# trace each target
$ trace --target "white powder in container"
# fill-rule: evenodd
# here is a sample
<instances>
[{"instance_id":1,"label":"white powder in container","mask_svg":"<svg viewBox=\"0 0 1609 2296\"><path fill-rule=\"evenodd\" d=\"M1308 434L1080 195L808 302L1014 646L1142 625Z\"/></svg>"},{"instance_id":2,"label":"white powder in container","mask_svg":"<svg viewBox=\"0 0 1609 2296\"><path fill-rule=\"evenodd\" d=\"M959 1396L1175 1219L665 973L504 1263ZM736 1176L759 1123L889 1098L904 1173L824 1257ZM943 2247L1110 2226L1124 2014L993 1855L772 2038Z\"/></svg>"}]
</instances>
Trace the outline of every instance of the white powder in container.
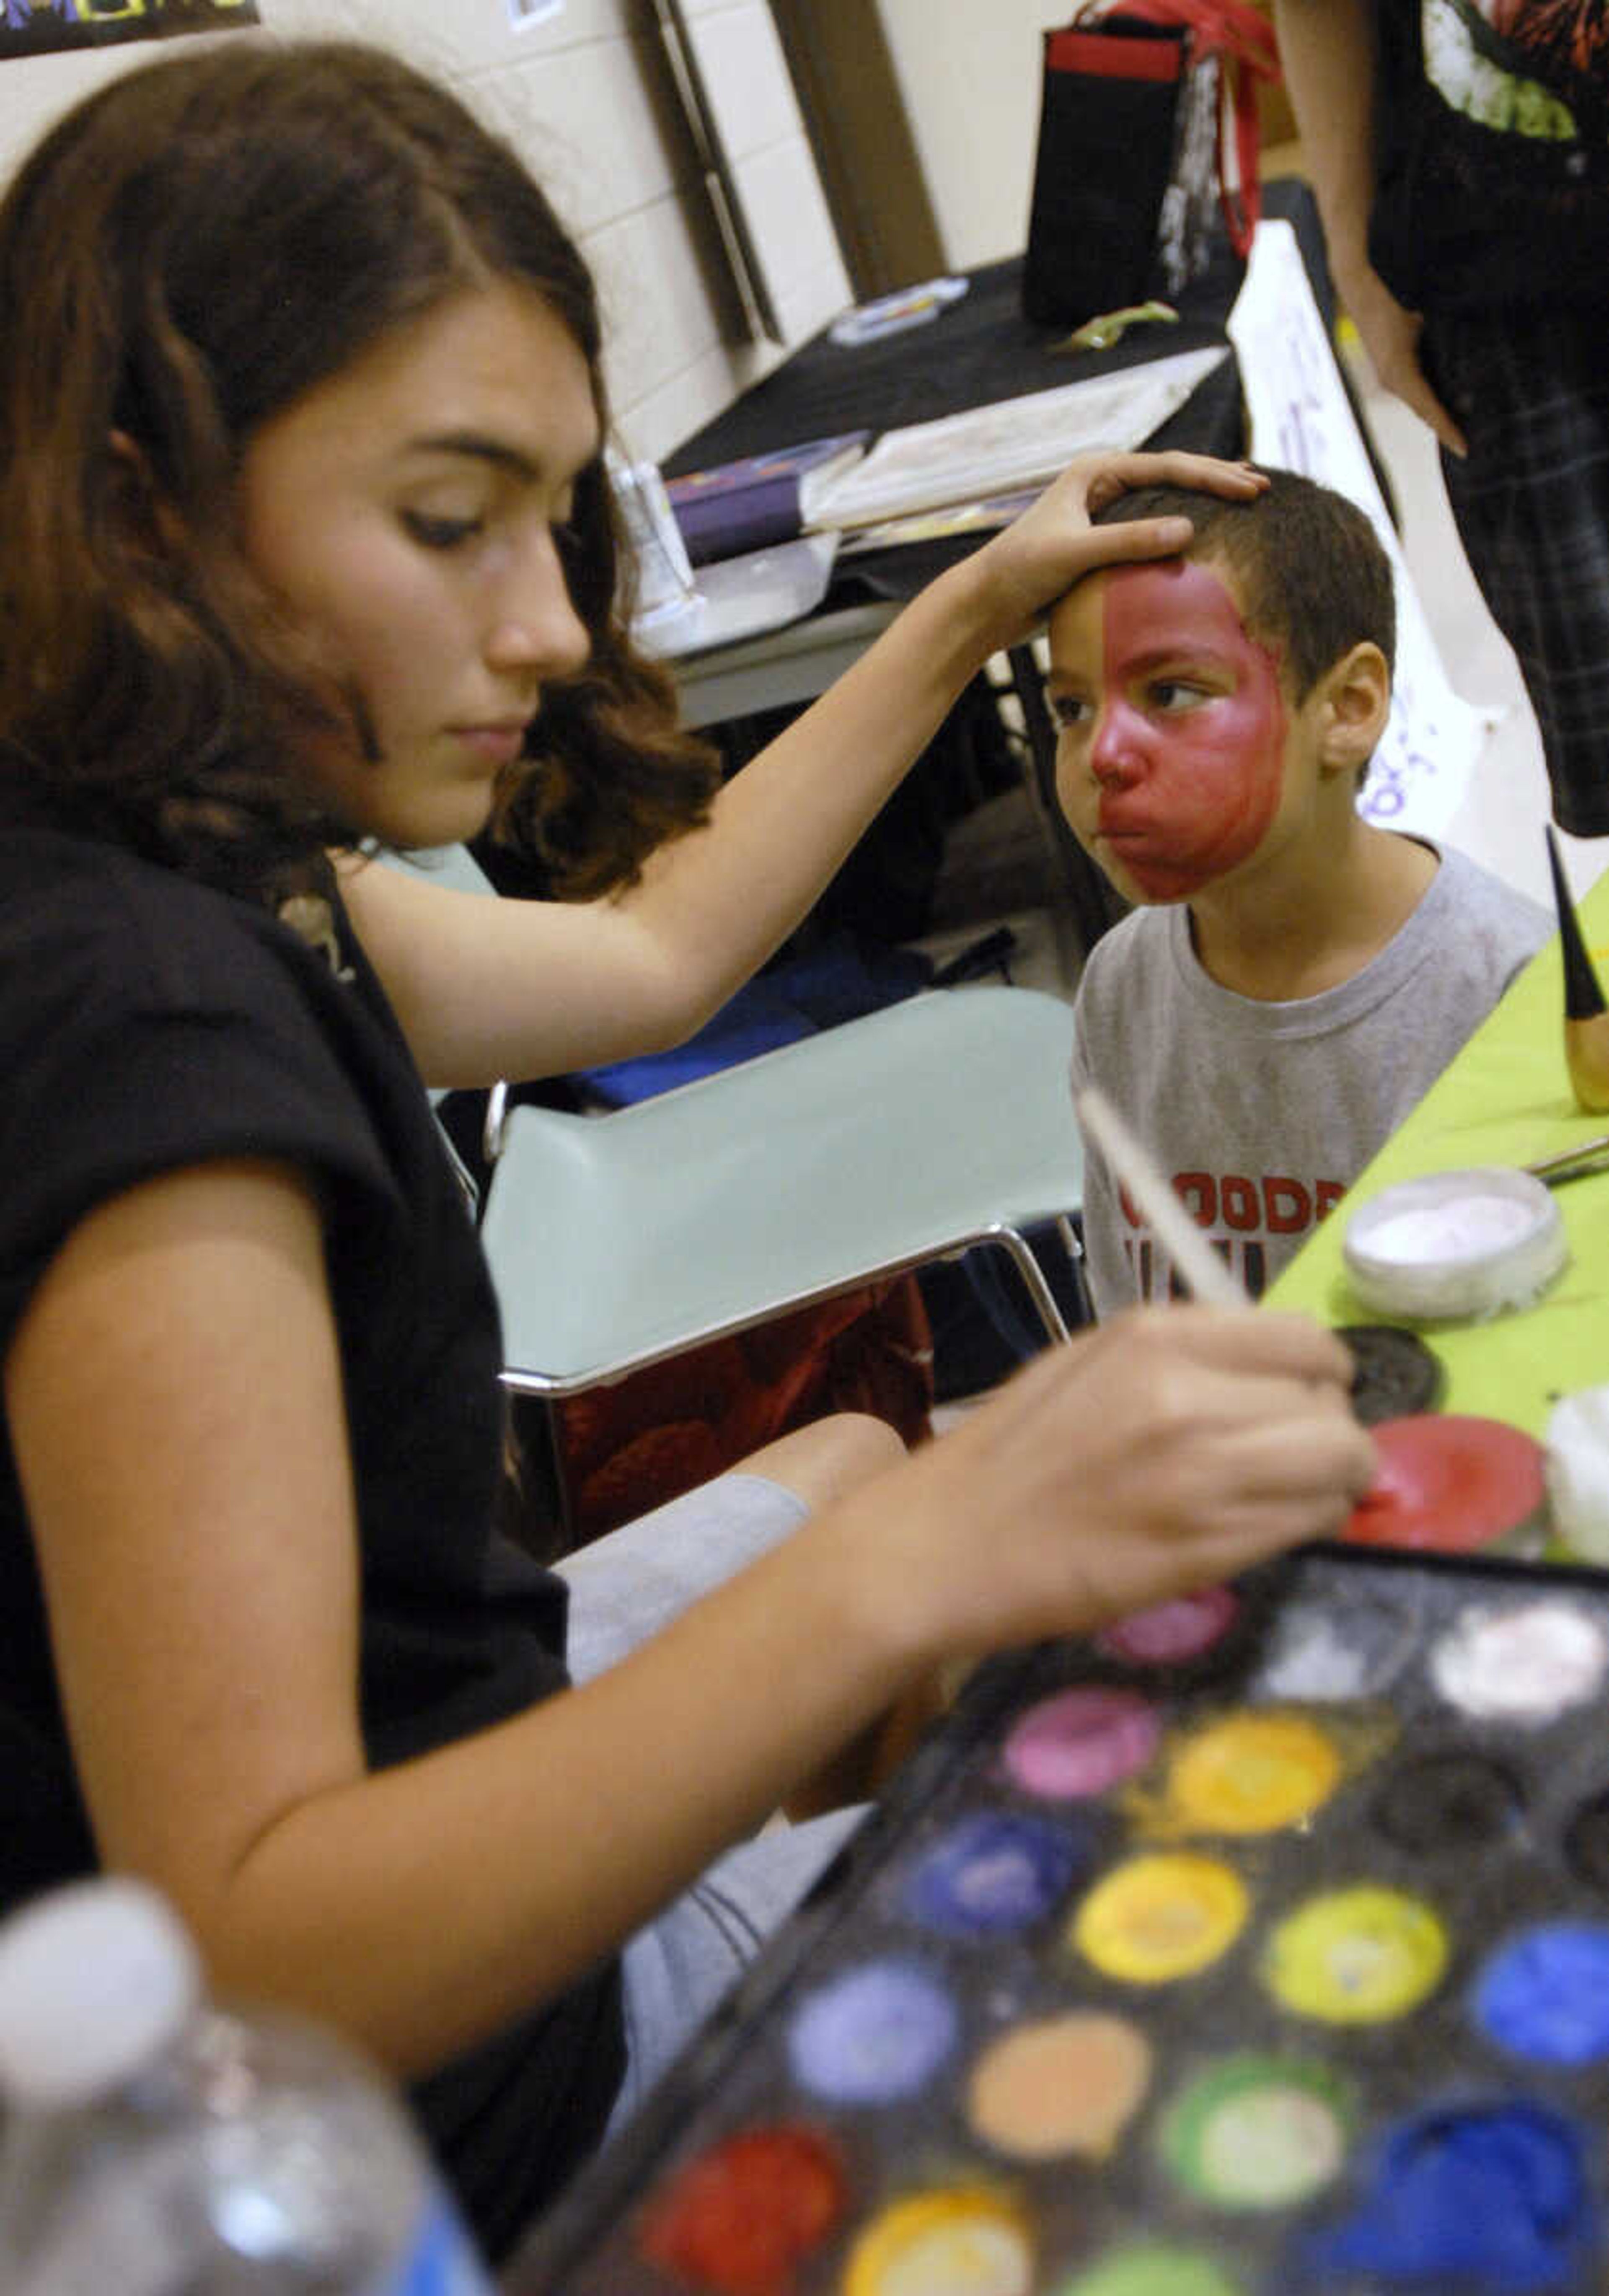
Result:
<instances>
[{"instance_id":1,"label":"white powder in container","mask_svg":"<svg viewBox=\"0 0 1609 2296\"><path fill-rule=\"evenodd\" d=\"M1515 1167L1485 1167L1428 1175L1389 1187L1350 1216L1343 1236L1342 1255L1354 1289L1364 1305L1381 1313L1436 1319L1485 1316L1528 1305L1538 1298L1568 1262L1568 1246L1558 1208L1541 1181Z\"/></svg>"},{"instance_id":2,"label":"white powder in container","mask_svg":"<svg viewBox=\"0 0 1609 2296\"><path fill-rule=\"evenodd\" d=\"M1371 1228L1367 1250L1377 1258L1422 1265L1500 1250L1520 1239L1537 1224L1533 1207L1515 1198L1493 1194L1472 1194L1395 1213Z\"/></svg>"}]
</instances>

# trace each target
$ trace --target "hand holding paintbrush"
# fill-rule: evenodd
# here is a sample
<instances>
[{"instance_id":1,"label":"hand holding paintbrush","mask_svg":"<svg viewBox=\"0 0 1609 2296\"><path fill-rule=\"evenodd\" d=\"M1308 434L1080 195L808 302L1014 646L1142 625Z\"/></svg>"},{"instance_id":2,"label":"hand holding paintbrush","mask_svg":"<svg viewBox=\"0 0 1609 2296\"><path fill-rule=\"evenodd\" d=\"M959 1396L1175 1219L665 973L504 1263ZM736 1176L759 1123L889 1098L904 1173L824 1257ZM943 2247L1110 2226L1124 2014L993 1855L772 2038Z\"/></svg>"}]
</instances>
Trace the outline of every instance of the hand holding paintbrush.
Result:
<instances>
[{"instance_id":1,"label":"hand holding paintbrush","mask_svg":"<svg viewBox=\"0 0 1609 2296\"><path fill-rule=\"evenodd\" d=\"M1097 1086L1086 1086L1075 1095L1075 1111L1081 1127L1099 1148L1169 1255L1180 1282L1203 1303L1222 1308L1252 1308L1256 1304L1195 1224L1147 1150ZM1370 1493L1363 1493L1359 1507L1368 1505Z\"/></svg>"}]
</instances>

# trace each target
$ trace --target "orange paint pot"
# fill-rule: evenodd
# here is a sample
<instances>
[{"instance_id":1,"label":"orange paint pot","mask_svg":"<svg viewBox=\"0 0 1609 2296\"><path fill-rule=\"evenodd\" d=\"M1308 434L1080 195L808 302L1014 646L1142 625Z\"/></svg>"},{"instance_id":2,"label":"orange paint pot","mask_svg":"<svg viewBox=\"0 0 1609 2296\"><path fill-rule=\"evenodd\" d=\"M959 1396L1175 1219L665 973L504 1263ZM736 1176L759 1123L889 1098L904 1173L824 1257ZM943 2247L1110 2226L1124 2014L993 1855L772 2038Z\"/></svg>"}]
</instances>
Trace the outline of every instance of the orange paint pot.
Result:
<instances>
[{"instance_id":1,"label":"orange paint pot","mask_svg":"<svg viewBox=\"0 0 1609 2296\"><path fill-rule=\"evenodd\" d=\"M973 2066L967 2094L967 2117L975 2132L998 2152L1027 2161L1076 2156L1097 2161L1108 2156L1144 2098L1151 2078L1152 2048L1137 2027L1124 2019L1096 2012L1072 2012L1017 2026L992 2044Z\"/></svg>"}]
</instances>

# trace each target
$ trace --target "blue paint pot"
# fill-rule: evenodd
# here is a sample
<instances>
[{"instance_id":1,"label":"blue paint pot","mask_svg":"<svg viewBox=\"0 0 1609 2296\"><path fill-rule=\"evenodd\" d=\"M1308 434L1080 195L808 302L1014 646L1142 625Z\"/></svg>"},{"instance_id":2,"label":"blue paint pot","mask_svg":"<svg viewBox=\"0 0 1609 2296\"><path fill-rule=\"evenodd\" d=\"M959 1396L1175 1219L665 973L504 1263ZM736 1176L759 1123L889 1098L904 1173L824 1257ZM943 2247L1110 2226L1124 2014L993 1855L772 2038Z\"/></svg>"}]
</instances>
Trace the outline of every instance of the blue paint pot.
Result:
<instances>
[{"instance_id":1,"label":"blue paint pot","mask_svg":"<svg viewBox=\"0 0 1609 2296\"><path fill-rule=\"evenodd\" d=\"M1539 2064L1575 2068L1609 2058L1609 1926L1581 1922L1538 1924L1505 1945L1487 1961L1475 1984L1472 2006L1476 2023L1497 2045L1517 2056Z\"/></svg>"},{"instance_id":2,"label":"blue paint pot","mask_svg":"<svg viewBox=\"0 0 1609 2296\"><path fill-rule=\"evenodd\" d=\"M980 1810L962 1818L922 1858L909 1875L902 1898L908 1917L936 1932L958 1939L984 1939L1015 1933L1047 1917L1062 1900L1075 1875L1087 1870L1091 1856L1088 1843L1038 1817L1014 1811Z\"/></svg>"},{"instance_id":3,"label":"blue paint pot","mask_svg":"<svg viewBox=\"0 0 1609 2296\"><path fill-rule=\"evenodd\" d=\"M1584 2134L1560 2113L1535 2101L1515 2097L1423 2112L1388 2131L1376 2152L1359 2204L1350 2216L1301 2245L1305 2266L1315 2274L1350 2275L1420 2291L1460 2291L1460 2296L1526 2296L1589 2284L1584 2275L1599 2253L1602 2234L1588 2172Z\"/></svg>"}]
</instances>

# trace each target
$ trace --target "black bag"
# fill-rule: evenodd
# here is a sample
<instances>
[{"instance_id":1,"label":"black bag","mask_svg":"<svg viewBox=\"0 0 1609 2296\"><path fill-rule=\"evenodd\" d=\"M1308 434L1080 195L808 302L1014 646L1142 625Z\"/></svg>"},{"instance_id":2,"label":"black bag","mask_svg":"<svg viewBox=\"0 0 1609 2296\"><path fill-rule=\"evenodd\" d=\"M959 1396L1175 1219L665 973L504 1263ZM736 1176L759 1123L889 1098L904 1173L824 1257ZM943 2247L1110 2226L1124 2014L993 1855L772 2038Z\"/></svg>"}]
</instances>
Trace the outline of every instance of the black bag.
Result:
<instances>
[{"instance_id":1,"label":"black bag","mask_svg":"<svg viewBox=\"0 0 1609 2296\"><path fill-rule=\"evenodd\" d=\"M1178 293L1204 267L1219 215L1238 256L1247 255L1260 206L1254 79L1278 77L1272 28L1242 0L1096 0L1064 28L1044 35L1043 97L1022 284L1024 315L1034 324L1075 326L1100 314Z\"/></svg>"}]
</instances>

